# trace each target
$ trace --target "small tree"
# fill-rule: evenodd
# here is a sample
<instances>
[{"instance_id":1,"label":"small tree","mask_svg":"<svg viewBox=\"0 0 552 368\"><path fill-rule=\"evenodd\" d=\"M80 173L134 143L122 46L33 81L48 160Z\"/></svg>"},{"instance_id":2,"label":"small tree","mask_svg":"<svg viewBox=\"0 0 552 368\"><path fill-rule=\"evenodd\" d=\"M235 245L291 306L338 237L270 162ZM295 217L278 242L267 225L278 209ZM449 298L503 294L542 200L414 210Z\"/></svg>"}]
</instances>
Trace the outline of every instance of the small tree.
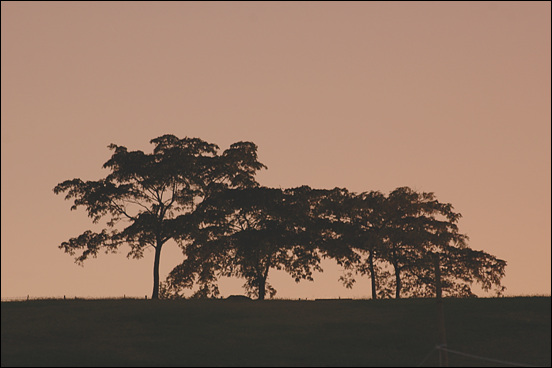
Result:
<instances>
[{"instance_id":1,"label":"small tree","mask_svg":"<svg viewBox=\"0 0 552 368\"><path fill-rule=\"evenodd\" d=\"M257 297L260 301L265 299L267 293L272 298L277 292L267 281L270 269L286 270L298 283L301 279L312 280L312 273L316 270L320 271L319 263L320 259L312 243L307 226L308 221L310 188L306 187L285 190L261 187L257 188L227 190L201 204L203 222L201 229L196 233L193 244L186 249L186 259L171 272L167 279L173 294L177 294L185 288L190 288L197 284L201 285L195 296L218 296L217 280L222 276L233 276L245 278L246 282L244 286L248 295Z\"/></svg>"},{"instance_id":2,"label":"small tree","mask_svg":"<svg viewBox=\"0 0 552 368\"><path fill-rule=\"evenodd\" d=\"M128 257L141 258L145 248L152 246L155 250L152 299L157 299L159 294L159 265L162 246L171 238L178 239L178 244L185 248L200 219L196 210L199 203L225 188L249 187L258 185L254 178L255 172L266 166L257 161L257 146L250 142L238 142L233 144L219 156L218 146L196 138L180 139L173 135L164 135L149 141L156 146L150 155L140 151L128 151L126 147L112 144L108 147L115 152L103 166L112 172L104 178L96 181L68 180L57 185L54 189L55 194L67 192L65 200L73 199L72 211L83 205L94 223L98 223L102 218L107 217L106 227L100 232L86 231L81 235L61 244L60 248L72 255L79 251L76 262L81 265L89 256L96 257L99 251L115 252L123 242L130 246ZM121 229L115 225L125 221L129 225Z\"/></svg>"}]
</instances>

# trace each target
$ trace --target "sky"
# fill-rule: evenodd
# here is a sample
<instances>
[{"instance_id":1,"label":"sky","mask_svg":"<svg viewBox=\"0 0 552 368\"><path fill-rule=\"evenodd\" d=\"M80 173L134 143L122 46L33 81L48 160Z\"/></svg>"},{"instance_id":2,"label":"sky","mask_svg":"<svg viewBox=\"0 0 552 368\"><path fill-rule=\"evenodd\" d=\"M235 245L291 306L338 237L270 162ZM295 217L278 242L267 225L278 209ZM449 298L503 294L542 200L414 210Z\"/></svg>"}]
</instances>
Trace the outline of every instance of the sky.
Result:
<instances>
[{"instance_id":1,"label":"sky","mask_svg":"<svg viewBox=\"0 0 552 368\"><path fill-rule=\"evenodd\" d=\"M110 158L109 143L151 152L150 140L165 134L200 138L226 149L237 140L257 143L259 160L269 168L256 175L261 185L286 188L307 185L316 188L344 187L355 192L377 190L387 193L402 185L434 194L462 214L458 229L469 236L469 246L506 260L505 295L551 294L551 2L22 2L1 2L1 297L111 297L152 295L153 250L140 260L126 259L127 247L116 254L102 254L80 266L58 248L59 244L94 227L84 210L70 211L71 202L53 194L53 186L67 179L97 180L109 174L101 165ZM312 281L297 282L281 271L271 271L268 281L277 289L279 298L369 298L369 278L360 278L351 290L338 283L342 268L327 260ZM161 280L183 259L177 244L168 242L161 256ZM221 296L244 293L241 279L222 279Z\"/></svg>"}]
</instances>

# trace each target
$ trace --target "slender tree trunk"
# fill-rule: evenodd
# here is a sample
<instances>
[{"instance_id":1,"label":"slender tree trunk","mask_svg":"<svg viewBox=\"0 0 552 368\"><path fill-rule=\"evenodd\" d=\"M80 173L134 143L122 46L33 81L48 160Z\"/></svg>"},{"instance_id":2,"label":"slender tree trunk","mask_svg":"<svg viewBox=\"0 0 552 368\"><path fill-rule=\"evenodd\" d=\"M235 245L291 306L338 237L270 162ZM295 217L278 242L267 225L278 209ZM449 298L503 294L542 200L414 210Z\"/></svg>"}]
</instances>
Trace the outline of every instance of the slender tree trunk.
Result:
<instances>
[{"instance_id":1,"label":"slender tree trunk","mask_svg":"<svg viewBox=\"0 0 552 368\"><path fill-rule=\"evenodd\" d=\"M266 278L265 278L261 276L259 280L259 287L258 296L258 300L264 300L265 298L266 290Z\"/></svg>"},{"instance_id":2,"label":"slender tree trunk","mask_svg":"<svg viewBox=\"0 0 552 368\"><path fill-rule=\"evenodd\" d=\"M439 259L439 254L434 254L435 274L435 285L436 289L437 311L439 330L439 345L445 348L447 347L446 338L445 324L443 304L442 296L441 283L441 275ZM448 354L446 350L439 349L440 365L442 367L448 367Z\"/></svg>"},{"instance_id":3,"label":"slender tree trunk","mask_svg":"<svg viewBox=\"0 0 552 368\"><path fill-rule=\"evenodd\" d=\"M150 299L158 299L159 297L159 269L160 257L162 245L162 243L158 242L156 247L155 248L155 255L154 262L153 275L154 283L153 287L152 298Z\"/></svg>"},{"instance_id":4,"label":"slender tree trunk","mask_svg":"<svg viewBox=\"0 0 552 368\"><path fill-rule=\"evenodd\" d=\"M376 280L376 275L374 266L374 262L373 249L369 254L369 260L368 258L369 264L369 268L371 280L372 298L373 299L377 299Z\"/></svg>"},{"instance_id":5,"label":"slender tree trunk","mask_svg":"<svg viewBox=\"0 0 552 368\"><path fill-rule=\"evenodd\" d=\"M391 252L392 258L392 262L391 262L394 268L396 281L396 299L400 299L401 282L400 275L400 269L399 264L398 262L395 248L393 247Z\"/></svg>"},{"instance_id":6,"label":"slender tree trunk","mask_svg":"<svg viewBox=\"0 0 552 368\"><path fill-rule=\"evenodd\" d=\"M396 282L396 299L400 299L401 283L400 273L400 269L398 265L394 265Z\"/></svg>"},{"instance_id":7,"label":"slender tree trunk","mask_svg":"<svg viewBox=\"0 0 552 368\"><path fill-rule=\"evenodd\" d=\"M259 281L259 295L258 300L263 300L265 299L266 291L266 281L268 276L268 272L270 267L270 263L268 261L267 264L263 274L260 276Z\"/></svg>"}]
</instances>

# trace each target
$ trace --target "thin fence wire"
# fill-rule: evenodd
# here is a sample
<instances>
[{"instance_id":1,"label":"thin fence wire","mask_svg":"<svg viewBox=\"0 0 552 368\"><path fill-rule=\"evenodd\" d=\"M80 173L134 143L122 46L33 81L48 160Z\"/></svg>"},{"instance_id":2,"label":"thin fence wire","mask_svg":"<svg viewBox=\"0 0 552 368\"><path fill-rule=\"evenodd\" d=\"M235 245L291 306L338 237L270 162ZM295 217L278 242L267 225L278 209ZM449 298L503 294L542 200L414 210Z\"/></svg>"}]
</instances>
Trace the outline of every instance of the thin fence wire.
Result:
<instances>
[{"instance_id":1,"label":"thin fence wire","mask_svg":"<svg viewBox=\"0 0 552 368\"><path fill-rule=\"evenodd\" d=\"M417 367L422 367L422 366L429 358L433 353L437 351L437 347L434 347L426 356L421 362L421 363L418 364Z\"/></svg>"},{"instance_id":2,"label":"thin fence wire","mask_svg":"<svg viewBox=\"0 0 552 368\"><path fill-rule=\"evenodd\" d=\"M0 302L43 300L72 300L76 299L81 300L108 300L131 299L150 299L152 295L137 296L133 295L113 296L96 297L92 296L61 295L63 296L48 296L44 297L38 296L28 296L6 297L0 298ZM311 302L318 301L353 301L357 300L361 301L366 299L341 298L327 299L301 298L272 298L271 301L307 301ZM226 299L226 297L212 298L214 300ZM194 298L186 297L181 300L191 300ZM172 299L163 299L167 301Z\"/></svg>"},{"instance_id":3,"label":"thin fence wire","mask_svg":"<svg viewBox=\"0 0 552 368\"><path fill-rule=\"evenodd\" d=\"M494 363L522 367L541 367L537 366L528 364L511 362L494 359L475 355L461 352L459 351L453 350L443 346L437 345L426 357L418 367L420 367L429 357L435 350L440 350L448 352L454 354L467 357L478 360L491 362Z\"/></svg>"},{"instance_id":4,"label":"thin fence wire","mask_svg":"<svg viewBox=\"0 0 552 368\"><path fill-rule=\"evenodd\" d=\"M71 295L53 296L43 297L37 296L33 296L27 295L29 296L10 297L6 297L0 298L1 302L29 301L44 300L112 300L135 299L149 299L149 296L146 295L141 297L139 296L126 295L120 296L103 297L81 296Z\"/></svg>"}]
</instances>

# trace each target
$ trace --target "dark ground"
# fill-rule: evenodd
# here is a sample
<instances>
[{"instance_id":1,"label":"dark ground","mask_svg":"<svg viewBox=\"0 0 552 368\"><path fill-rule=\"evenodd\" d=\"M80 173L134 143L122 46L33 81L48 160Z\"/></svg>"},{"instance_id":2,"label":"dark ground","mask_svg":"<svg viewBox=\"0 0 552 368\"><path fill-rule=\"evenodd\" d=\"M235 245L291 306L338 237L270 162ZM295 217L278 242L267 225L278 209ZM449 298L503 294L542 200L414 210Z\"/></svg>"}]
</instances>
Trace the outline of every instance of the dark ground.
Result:
<instances>
[{"instance_id":1,"label":"dark ground","mask_svg":"<svg viewBox=\"0 0 552 368\"><path fill-rule=\"evenodd\" d=\"M125 300L44 300L1 303L1 366L417 366L424 361L423 366L438 366L438 353L433 350L437 342L436 303L434 299L289 301L191 300L171 301ZM541 366L551 366L551 297L518 297L490 299L444 299L448 348L461 352L516 363ZM449 366L508 366L455 355L449 353Z\"/></svg>"}]
</instances>

